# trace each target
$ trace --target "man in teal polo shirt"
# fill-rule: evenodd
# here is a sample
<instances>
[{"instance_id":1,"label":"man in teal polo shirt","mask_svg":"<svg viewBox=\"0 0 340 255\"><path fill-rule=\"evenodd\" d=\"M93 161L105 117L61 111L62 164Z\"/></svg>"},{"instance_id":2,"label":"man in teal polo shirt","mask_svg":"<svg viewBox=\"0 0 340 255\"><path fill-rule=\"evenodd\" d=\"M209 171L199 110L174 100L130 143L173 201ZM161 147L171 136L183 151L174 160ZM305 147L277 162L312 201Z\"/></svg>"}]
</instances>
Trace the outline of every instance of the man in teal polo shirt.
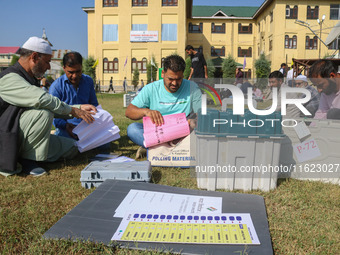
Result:
<instances>
[{"instance_id":1,"label":"man in teal polo shirt","mask_svg":"<svg viewBox=\"0 0 340 255\"><path fill-rule=\"evenodd\" d=\"M185 67L185 62L183 58L178 55L171 55L164 59L164 67L162 73L163 80L156 81L145 86L126 109L125 116L133 120L137 120L141 119L145 116L149 116L151 118L152 122L159 126L164 124L163 115L167 115L179 113L186 113L187 118L192 113L196 113L201 106L201 93L199 87L194 83L187 80L183 79L183 74ZM135 143L141 146L140 151L143 146L144 139L143 134L144 132L142 123L133 123L128 126L127 133L128 137Z\"/></svg>"}]
</instances>

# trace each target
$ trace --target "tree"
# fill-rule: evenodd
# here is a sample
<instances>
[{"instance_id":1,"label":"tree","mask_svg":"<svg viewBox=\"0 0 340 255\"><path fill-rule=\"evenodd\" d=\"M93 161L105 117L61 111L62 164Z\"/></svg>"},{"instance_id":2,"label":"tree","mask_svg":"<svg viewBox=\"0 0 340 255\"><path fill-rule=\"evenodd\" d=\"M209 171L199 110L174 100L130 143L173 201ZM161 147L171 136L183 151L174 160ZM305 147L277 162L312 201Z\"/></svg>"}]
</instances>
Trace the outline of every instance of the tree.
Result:
<instances>
[{"instance_id":1,"label":"tree","mask_svg":"<svg viewBox=\"0 0 340 255\"><path fill-rule=\"evenodd\" d=\"M138 68L135 68L133 72L133 76L132 83L134 87L134 89L135 91L137 87L139 82L139 72Z\"/></svg>"},{"instance_id":2,"label":"tree","mask_svg":"<svg viewBox=\"0 0 340 255\"><path fill-rule=\"evenodd\" d=\"M184 75L184 79L188 79L189 76L191 71L191 59L189 56L185 61L186 65L183 75Z\"/></svg>"},{"instance_id":3,"label":"tree","mask_svg":"<svg viewBox=\"0 0 340 255\"><path fill-rule=\"evenodd\" d=\"M234 58L229 54L228 57L223 60L222 66L223 78L235 78L235 74L237 66L237 64Z\"/></svg>"},{"instance_id":4,"label":"tree","mask_svg":"<svg viewBox=\"0 0 340 255\"><path fill-rule=\"evenodd\" d=\"M95 63L96 63L95 59L91 56L87 57L89 58L83 60L83 73L90 76L93 80L95 83L96 79L96 72Z\"/></svg>"},{"instance_id":5,"label":"tree","mask_svg":"<svg viewBox=\"0 0 340 255\"><path fill-rule=\"evenodd\" d=\"M258 80L257 84L260 89L264 89L267 85L267 80L262 78L268 78L268 77L270 73L271 65L270 61L268 61L263 53L261 53L259 59L255 60L256 76Z\"/></svg>"},{"instance_id":6,"label":"tree","mask_svg":"<svg viewBox=\"0 0 340 255\"><path fill-rule=\"evenodd\" d=\"M208 78L214 78L215 70L216 69L213 63L212 59L209 59L206 61L207 65Z\"/></svg>"},{"instance_id":7,"label":"tree","mask_svg":"<svg viewBox=\"0 0 340 255\"><path fill-rule=\"evenodd\" d=\"M158 65L155 60L154 56L153 55L150 62L148 62L147 67L147 83L150 83L151 81L151 69L152 71L152 81L156 81L157 79L157 75Z\"/></svg>"},{"instance_id":8,"label":"tree","mask_svg":"<svg viewBox=\"0 0 340 255\"><path fill-rule=\"evenodd\" d=\"M14 65L19 59L19 56L15 54L13 54L12 57L12 59L10 63L10 66Z\"/></svg>"}]
</instances>

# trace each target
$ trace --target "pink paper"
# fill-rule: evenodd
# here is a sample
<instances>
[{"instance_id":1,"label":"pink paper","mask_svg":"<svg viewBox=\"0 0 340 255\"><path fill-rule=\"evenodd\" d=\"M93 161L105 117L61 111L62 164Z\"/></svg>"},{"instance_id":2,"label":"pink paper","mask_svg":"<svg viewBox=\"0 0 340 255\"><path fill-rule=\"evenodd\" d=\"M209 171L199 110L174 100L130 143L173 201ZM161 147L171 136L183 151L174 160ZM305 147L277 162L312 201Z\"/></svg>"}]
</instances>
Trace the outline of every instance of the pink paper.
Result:
<instances>
[{"instance_id":1,"label":"pink paper","mask_svg":"<svg viewBox=\"0 0 340 255\"><path fill-rule=\"evenodd\" d=\"M176 114L168 115L163 116L164 122L163 126L157 126L151 122L151 117L143 117L144 137L144 145L146 148L154 146L163 143L167 142L186 136L190 134L190 130L188 122L185 113Z\"/></svg>"}]
</instances>

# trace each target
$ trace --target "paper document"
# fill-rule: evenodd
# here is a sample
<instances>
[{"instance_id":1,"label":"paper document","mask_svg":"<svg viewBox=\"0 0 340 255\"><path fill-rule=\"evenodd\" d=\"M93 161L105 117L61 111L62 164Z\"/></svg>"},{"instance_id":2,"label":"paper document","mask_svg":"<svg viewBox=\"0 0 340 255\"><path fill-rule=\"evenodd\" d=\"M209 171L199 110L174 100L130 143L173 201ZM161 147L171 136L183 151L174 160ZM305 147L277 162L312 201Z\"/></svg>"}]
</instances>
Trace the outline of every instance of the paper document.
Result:
<instances>
[{"instance_id":1,"label":"paper document","mask_svg":"<svg viewBox=\"0 0 340 255\"><path fill-rule=\"evenodd\" d=\"M212 197L202 196L186 195L170 193L148 191L142 190L136 190L132 189L126 196L116 210L114 217L123 217L129 211L150 212L173 213L221 213L222 203L222 197Z\"/></svg>"},{"instance_id":2,"label":"paper document","mask_svg":"<svg viewBox=\"0 0 340 255\"><path fill-rule=\"evenodd\" d=\"M144 139L144 144L146 148L174 140L178 138L184 137L190 134L190 128L184 112L179 114L175 114L163 116L164 124L160 126L153 124L150 117L143 117Z\"/></svg>"},{"instance_id":3,"label":"paper document","mask_svg":"<svg viewBox=\"0 0 340 255\"><path fill-rule=\"evenodd\" d=\"M120 138L119 132L120 132L119 128L114 124L112 116L99 105L97 108L97 113L93 116L95 120L92 124L88 124L83 120L75 129L74 127L73 133L77 135L79 139L76 143L80 152L84 152L100 146Z\"/></svg>"},{"instance_id":4,"label":"paper document","mask_svg":"<svg viewBox=\"0 0 340 255\"><path fill-rule=\"evenodd\" d=\"M294 152L297 158L297 159L300 163L319 157L321 154L320 150L315 140L316 139L310 139L303 142L304 143L294 144L293 146Z\"/></svg>"},{"instance_id":5,"label":"paper document","mask_svg":"<svg viewBox=\"0 0 340 255\"><path fill-rule=\"evenodd\" d=\"M118 241L148 242L171 243L179 243L228 245L237 244L259 245L260 242L254 227L251 217L249 213L223 213L211 215L207 214L177 214L169 213L165 214L159 213L142 213L138 211L133 211L126 214L117 230L111 240Z\"/></svg>"}]
</instances>

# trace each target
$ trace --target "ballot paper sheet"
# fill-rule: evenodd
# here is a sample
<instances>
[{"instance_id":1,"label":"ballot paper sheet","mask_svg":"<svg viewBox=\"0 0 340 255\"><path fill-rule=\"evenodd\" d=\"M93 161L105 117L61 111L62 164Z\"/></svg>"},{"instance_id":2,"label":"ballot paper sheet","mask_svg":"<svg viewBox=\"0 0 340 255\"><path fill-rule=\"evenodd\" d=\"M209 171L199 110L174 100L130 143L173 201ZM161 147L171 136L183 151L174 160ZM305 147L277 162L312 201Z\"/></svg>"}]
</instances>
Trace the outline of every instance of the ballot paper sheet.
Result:
<instances>
[{"instance_id":1,"label":"ballot paper sheet","mask_svg":"<svg viewBox=\"0 0 340 255\"><path fill-rule=\"evenodd\" d=\"M72 132L77 135L79 139L76 143L80 152L84 152L100 146L120 138L119 129L114 123L111 114L106 111L99 105L97 108L97 113L93 116L95 120L93 123L89 124L83 120Z\"/></svg>"},{"instance_id":2,"label":"ballot paper sheet","mask_svg":"<svg viewBox=\"0 0 340 255\"><path fill-rule=\"evenodd\" d=\"M123 217L126 213L131 211L146 212L171 213L221 213L222 207L222 198L218 197L198 196L169 193L149 191L143 190L137 190L131 189L124 199L118 207L115 212L114 217Z\"/></svg>"}]
</instances>

